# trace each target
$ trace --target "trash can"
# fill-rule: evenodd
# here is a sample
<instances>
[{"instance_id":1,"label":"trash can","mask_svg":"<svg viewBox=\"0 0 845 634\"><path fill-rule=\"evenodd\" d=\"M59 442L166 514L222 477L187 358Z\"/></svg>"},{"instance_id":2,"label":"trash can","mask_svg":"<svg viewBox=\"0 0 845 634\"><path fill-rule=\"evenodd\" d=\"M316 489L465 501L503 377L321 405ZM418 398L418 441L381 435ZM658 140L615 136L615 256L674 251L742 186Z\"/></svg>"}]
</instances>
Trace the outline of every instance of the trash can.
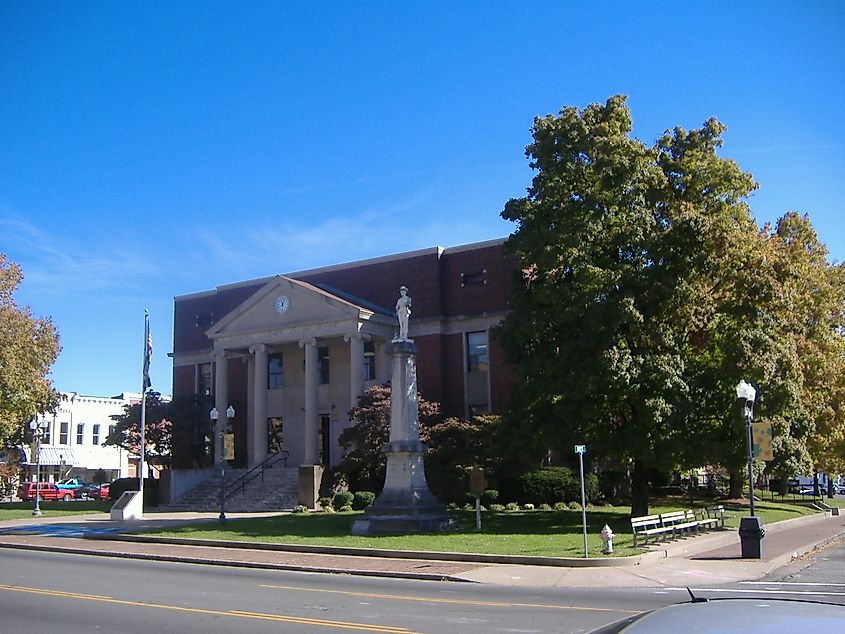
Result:
<instances>
[{"instance_id":1,"label":"trash can","mask_svg":"<svg viewBox=\"0 0 845 634\"><path fill-rule=\"evenodd\" d=\"M739 529L739 534L741 542L741 557L751 559L762 559L762 540L765 535L765 530L759 517L742 517Z\"/></svg>"}]
</instances>

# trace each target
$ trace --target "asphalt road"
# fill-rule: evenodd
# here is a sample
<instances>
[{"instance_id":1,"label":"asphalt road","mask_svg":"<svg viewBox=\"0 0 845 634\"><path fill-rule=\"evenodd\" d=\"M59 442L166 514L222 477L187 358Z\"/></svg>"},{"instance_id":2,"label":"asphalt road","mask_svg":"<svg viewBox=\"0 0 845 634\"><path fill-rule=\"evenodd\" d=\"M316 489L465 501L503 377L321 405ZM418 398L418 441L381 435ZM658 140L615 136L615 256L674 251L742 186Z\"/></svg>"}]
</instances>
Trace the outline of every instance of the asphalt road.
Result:
<instances>
[{"instance_id":1,"label":"asphalt road","mask_svg":"<svg viewBox=\"0 0 845 634\"><path fill-rule=\"evenodd\" d=\"M625 589L531 588L448 582L435 582L235 568L3 549L0 553L0 631L136 633L165 632L275 632L304 633L334 631L409 633L565 633L586 632L629 615L689 599L687 588ZM845 544L840 542L802 559L761 580L716 587L690 588L697 597L783 597L845 604L845 584L841 572L845 559Z\"/></svg>"},{"instance_id":2,"label":"asphalt road","mask_svg":"<svg viewBox=\"0 0 845 634\"><path fill-rule=\"evenodd\" d=\"M135 560L122 560L57 553L4 550L0 553L0 631L52 633L99 632L148 634L152 632L245 632L304 633L332 631L447 633L519 633L584 632L643 610L683 600L687 592L667 593L565 589L525 589L467 583L417 581L246 569Z\"/></svg>"}]
</instances>

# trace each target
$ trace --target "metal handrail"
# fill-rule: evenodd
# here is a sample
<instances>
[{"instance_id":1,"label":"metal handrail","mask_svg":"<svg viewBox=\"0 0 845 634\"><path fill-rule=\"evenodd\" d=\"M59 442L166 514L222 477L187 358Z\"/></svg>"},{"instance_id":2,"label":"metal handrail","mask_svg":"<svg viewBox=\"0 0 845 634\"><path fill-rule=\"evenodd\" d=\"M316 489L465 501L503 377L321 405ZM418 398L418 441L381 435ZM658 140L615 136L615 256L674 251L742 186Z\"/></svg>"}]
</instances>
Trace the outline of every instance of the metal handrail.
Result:
<instances>
[{"instance_id":1,"label":"metal handrail","mask_svg":"<svg viewBox=\"0 0 845 634\"><path fill-rule=\"evenodd\" d=\"M241 494L245 492L246 485L250 483L260 476L263 483L264 471L273 467L278 461L283 461L286 468L289 455L289 451L283 450L277 453L272 454L259 464L253 467L226 486L225 499L227 499L236 493L240 488Z\"/></svg>"}]
</instances>

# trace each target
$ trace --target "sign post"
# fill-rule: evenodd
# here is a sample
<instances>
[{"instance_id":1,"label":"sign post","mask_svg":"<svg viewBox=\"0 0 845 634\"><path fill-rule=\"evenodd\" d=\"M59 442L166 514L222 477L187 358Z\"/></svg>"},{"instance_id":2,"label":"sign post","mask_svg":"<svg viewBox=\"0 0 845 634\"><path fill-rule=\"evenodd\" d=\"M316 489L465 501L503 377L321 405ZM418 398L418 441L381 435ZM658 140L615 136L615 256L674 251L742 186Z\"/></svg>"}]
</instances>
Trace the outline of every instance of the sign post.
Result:
<instances>
[{"instance_id":1,"label":"sign post","mask_svg":"<svg viewBox=\"0 0 845 634\"><path fill-rule=\"evenodd\" d=\"M584 473L583 456L586 452L586 445L575 445L575 453L577 453L579 457L580 475L581 495L582 517L583 532L584 552L584 557L588 558L587 524L586 517L586 501L585 494Z\"/></svg>"},{"instance_id":2,"label":"sign post","mask_svg":"<svg viewBox=\"0 0 845 634\"><path fill-rule=\"evenodd\" d=\"M470 492L476 497L476 529L481 530L480 497L486 489L487 483L485 478L483 469L479 467L474 467L470 474Z\"/></svg>"}]
</instances>

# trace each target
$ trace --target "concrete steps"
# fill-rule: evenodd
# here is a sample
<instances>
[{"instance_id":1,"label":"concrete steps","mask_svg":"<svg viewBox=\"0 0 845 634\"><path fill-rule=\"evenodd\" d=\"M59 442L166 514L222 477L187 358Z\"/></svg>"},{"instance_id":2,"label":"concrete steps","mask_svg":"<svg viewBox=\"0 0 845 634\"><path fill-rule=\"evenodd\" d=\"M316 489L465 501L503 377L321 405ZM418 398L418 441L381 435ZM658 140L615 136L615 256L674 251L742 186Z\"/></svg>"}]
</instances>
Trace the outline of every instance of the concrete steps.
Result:
<instances>
[{"instance_id":1,"label":"concrete steps","mask_svg":"<svg viewBox=\"0 0 845 634\"><path fill-rule=\"evenodd\" d=\"M290 468L279 466L275 466L266 470L243 488L230 492L225 502L225 511L230 512L251 512L294 509L298 502L298 470L294 467ZM192 488L177 500L166 506L162 510L177 511L212 512L220 509L220 476L214 476ZM246 469L226 469L225 476L226 489L247 471Z\"/></svg>"}]
</instances>

